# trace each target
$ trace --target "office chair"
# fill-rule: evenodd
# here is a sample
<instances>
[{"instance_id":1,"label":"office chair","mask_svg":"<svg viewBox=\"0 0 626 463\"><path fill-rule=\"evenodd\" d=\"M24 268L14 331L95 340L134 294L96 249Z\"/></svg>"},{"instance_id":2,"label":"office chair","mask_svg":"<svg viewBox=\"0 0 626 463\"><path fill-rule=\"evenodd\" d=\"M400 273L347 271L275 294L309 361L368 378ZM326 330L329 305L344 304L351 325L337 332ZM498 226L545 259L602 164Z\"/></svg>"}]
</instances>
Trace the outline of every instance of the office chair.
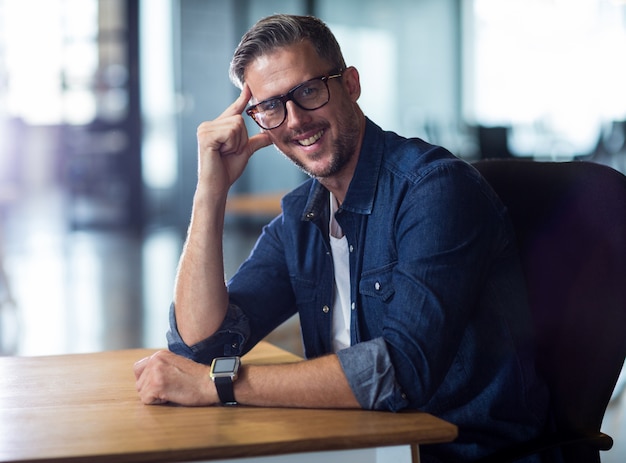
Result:
<instances>
[{"instance_id":1,"label":"office chair","mask_svg":"<svg viewBox=\"0 0 626 463\"><path fill-rule=\"evenodd\" d=\"M510 127L504 126L485 126L479 125L477 129L480 157L482 160L496 158L510 158L513 156L509 149L508 141L509 137Z\"/></svg>"},{"instance_id":2,"label":"office chair","mask_svg":"<svg viewBox=\"0 0 626 463\"><path fill-rule=\"evenodd\" d=\"M600 431L601 423L626 355L626 177L617 171L603 165L583 161L565 162L542 162L508 159L476 161L474 165L492 186L508 209L515 229L527 284L536 337L536 359L538 371L550 389L555 432L502 451L485 459L480 463L513 461L522 456L559 447L565 462L600 462L599 451L611 449L613 439Z\"/></svg>"}]
</instances>

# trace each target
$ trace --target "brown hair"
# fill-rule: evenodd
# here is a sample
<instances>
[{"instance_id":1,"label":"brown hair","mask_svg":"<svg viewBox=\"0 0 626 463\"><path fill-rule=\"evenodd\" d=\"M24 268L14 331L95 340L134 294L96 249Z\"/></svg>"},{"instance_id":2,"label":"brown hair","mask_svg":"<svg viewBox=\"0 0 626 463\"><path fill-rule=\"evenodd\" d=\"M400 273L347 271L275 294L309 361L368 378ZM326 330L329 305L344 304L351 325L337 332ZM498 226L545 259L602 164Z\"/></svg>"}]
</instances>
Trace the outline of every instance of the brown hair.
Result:
<instances>
[{"instance_id":1,"label":"brown hair","mask_svg":"<svg viewBox=\"0 0 626 463\"><path fill-rule=\"evenodd\" d=\"M334 35L322 20L311 16L302 16L280 14L267 17L258 21L242 38L233 56L230 66L229 74L232 82L239 87L243 87L245 71L247 66L257 58L278 48L283 47L307 40L312 44L319 57L326 61L337 71L345 69L346 65L339 45Z\"/></svg>"}]
</instances>

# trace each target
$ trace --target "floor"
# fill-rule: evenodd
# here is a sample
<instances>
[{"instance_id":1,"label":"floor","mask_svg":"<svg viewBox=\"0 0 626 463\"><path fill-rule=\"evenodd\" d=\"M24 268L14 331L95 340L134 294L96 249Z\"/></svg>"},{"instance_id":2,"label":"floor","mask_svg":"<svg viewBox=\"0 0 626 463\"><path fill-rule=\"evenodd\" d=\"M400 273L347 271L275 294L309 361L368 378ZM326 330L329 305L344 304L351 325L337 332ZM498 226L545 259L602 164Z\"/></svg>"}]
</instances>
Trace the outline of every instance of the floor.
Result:
<instances>
[{"instance_id":1,"label":"floor","mask_svg":"<svg viewBox=\"0 0 626 463\"><path fill-rule=\"evenodd\" d=\"M65 202L62 193L46 190L21 199L4 211L0 239L0 254L10 287L9 293L0 271L0 353L4 355L45 355L140 347L164 347L167 317L176 266L182 243L180 233L170 229L155 229L141 237L120 231L69 230L63 218ZM603 454L603 463L620 463L626 460L626 400L623 394L611 401L605 418L604 430L615 438L615 448ZM252 246L251 235L232 228L225 237L226 273L231 275ZM292 319L270 339L288 350L301 354L296 320Z\"/></svg>"}]
</instances>

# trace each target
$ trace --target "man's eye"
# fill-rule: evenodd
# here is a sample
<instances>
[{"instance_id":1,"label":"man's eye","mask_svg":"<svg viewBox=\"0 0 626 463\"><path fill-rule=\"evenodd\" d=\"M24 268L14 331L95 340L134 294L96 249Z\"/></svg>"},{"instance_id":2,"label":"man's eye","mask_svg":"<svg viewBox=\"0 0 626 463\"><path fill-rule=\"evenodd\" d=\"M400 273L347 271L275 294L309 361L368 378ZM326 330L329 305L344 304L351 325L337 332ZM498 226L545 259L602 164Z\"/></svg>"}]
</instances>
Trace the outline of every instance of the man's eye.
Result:
<instances>
[{"instance_id":1,"label":"man's eye","mask_svg":"<svg viewBox=\"0 0 626 463\"><path fill-rule=\"evenodd\" d=\"M259 104L259 110L264 112L277 110L279 108L280 102L280 101L276 99L274 100L270 100Z\"/></svg>"},{"instance_id":2,"label":"man's eye","mask_svg":"<svg viewBox=\"0 0 626 463\"><path fill-rule=\"evenodd\" d=\"M317 94L319 89L315 86L305 86L300 88L298 93L300 98L314 98Z\"/></svg>"}]
</instances>

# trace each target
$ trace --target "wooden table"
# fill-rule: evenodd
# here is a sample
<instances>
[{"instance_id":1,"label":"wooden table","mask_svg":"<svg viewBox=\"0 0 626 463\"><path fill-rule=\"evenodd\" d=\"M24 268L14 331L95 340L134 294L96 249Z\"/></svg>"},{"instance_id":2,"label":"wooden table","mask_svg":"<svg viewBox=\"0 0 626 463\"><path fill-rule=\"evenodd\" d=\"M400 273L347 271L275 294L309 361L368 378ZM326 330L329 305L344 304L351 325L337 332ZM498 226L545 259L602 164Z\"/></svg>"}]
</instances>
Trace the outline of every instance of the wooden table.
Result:
<instances>
[{"instance_id":1,"label":"wooden table","mask_svg":"<svg viewBox=\"0 0 626 463\"><path fill-rule=\"evenodd\" d=\"M281 199L286 192L279 192L277 193L255 194L241 194L230 196L227 201L226 206L226 212L232 215L252 217L272 218L282 213L280 203Z\"/></svg>"},{"instance_id":2,"label":"wooden table","mask_svg":"<svg viewBox=\"0 0 626 463\"><path fill-rule=\"evenodd\" d=\"M99 353L36 357L0 357L0 462L161 462L210 460L292 454L325 450L331 451L452 441L456 436L456 427L430 415L418 412L400 413L375 412L358 410L316 410L243 407L214 407L146 406L141 403L136 392L132 366L135 361L155 351L145 349L134 349ZM248 363L274 363L297 361L297 357L264 341L243 359Z\"/></svg>"}]
</instances>

